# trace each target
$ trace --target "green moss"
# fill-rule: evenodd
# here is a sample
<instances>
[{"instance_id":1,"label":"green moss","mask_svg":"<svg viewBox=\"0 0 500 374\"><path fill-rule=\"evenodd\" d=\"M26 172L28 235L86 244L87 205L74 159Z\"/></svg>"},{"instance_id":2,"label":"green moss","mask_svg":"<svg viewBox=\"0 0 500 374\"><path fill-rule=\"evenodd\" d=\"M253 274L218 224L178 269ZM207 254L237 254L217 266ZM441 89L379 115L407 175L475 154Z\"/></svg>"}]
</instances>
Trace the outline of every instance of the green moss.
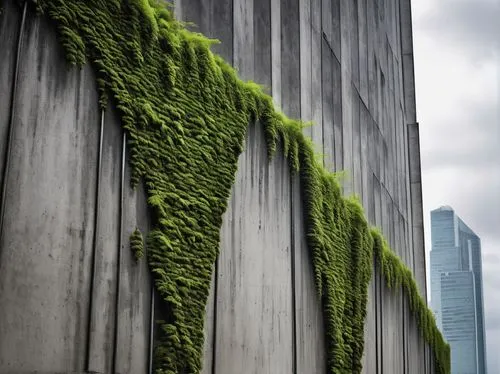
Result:
<instances>
[{"instance_id":1,"label":"green moss","mask_svg":"<svg viewBox=\"0 0 500 374\"><path fill-rule=\"evenodd\" d=\"M130 247L133 254L137 262L144 256L144 242L143 237L141 232L136 228L134 232L131 234L130 239Z\"/></svg>"},{"instance_id":2,"label":"green moss","mask_svg":"<svg viewBox=\"0 0 500 374\"><path fill-rule=\"evenodd\" d=\"M241 81L231 67L210 51L212 41L199 34L190 32L174 19L170 11L148 0L38 0L38 6L55 24L70 64L81 64L88 61L94 66L103 108L110 99L118 110L129 141L133 184L144 181L153 215L153 228L147 237L149 263L158 290L168 311L168 319L161 324L162 335L158 340L155 352L155 373L199 373L201 365L204 314L214 262L219 252L219 233L237 168L237 159L242 150L248 124L258 119L264 127L269 155L273 155L280 143L292 169L301 180L307 241L313 264L315 280L324 310L329 373L360 373L368 287L374 254L389 286L396 289L402 286L424 337L435 351L436 373L449 373L449 348L443 340L410 272L388 247L379 232L371 230L357 201L344 198L334 176L318 162L310 140L303 135L303 124L276 111L270 98L254 83Z\"/></svg>"}]
</instances>

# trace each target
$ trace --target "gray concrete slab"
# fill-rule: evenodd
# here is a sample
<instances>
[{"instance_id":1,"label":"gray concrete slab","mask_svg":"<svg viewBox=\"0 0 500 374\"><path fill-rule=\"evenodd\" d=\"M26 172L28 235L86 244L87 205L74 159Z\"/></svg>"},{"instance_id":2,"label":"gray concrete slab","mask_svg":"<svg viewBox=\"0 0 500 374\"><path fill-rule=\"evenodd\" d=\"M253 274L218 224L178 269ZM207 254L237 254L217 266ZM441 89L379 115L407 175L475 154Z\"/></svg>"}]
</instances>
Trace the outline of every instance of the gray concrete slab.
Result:
<instances>
[{"instance_id":1,"label":"gray concrete slab","mask_svg":"<svg viewBox=\"0 0 500 374\"><path fill-rule=\"evenodd\" d=\"M0 374L20 371L61 372L84 371L86 355L90 270L95 211L97 150L99 142L99 121L98 100L94 76L89 67L68 69L62 49L58 45L55 32L46 21L30 13L26 25L20 57L19 78L14 111L11 168L6 185L5 217L1 242L0 277L0 337Z\"/></svg>"},{"instance_id":2,"label":"gray concrete slab","mask_svg":"<svg viewBox=\"0 0 500 374\"><path fill-rule=\"evenodd\" d=\"M321 67L322 59L322 45L323 37L321 25L322 20L321 7L322 0L310 0L311 14L310 13L311 24L311 65L312 69L311 74L311 92L312 96L311 101L312 119L315 125L311 129L311 137L319 153L324 154L323 139L323 116L322 107L323 103L322 99L322 71Z\"/></svg>"},{"instance_id":3,"label":"gray concrete slab","mask_svg":"<svg viewBox=\"0 0 500 374\"><path fill-rule=\"evenodd\" d=\"M377 316L376 311L375 276L372 276L372 279L369 285L368 292L368 296L367 313L364 330L365 330L364 352L362 364L363 365L362 374L371 374L376 371L377 363L377 324L376 320Z\"/></svg>"},{"instance_id":4,"label":"gray concrete slab","mask_svg":"<svg viewBox=\"0 0 500 374\"><path fill-rule=\"evenodd\" d=\"M333 111L334 133L334 137L335 171L342 171L344 162L344 150L343 127L343 114L342 98L343 94L342 85L342 71L340 63L336 57L333 60Z\"/></svg>"},{"instance_id":5,"label":"gray concrete slab","mask_svg":"<svg viewBox=\"0 0 500 374\"><path fill-rule=\"evenodd\" d=\"M367 4L368 0L357 0L358 4L358 19L359 55L359 76L360 81L359 90L360 96L365 105L368 106L369 101L368 96L369 88L368 90L369 83L368 62L369 64L368 51L368 31L367 8Z\"/></svg>"},{"instance_id":6,"label":"gray concrete slab","mask_svg":"<svg viewBox=\"0 0 500 374\"><path fill-rule=\"evenodd\" d=\"M371 193L370 186L370 180L372 177L372 172L369 167L369 158L368 131L370 119L370 115L366 107L364 102L360 102L360 144L361 148L360 150L362 187L361 194L362 202L365 212L366 217L368 218L372 215L370 211L372 207L369 201L369 197Z\"/></svg>"},{"instance_id":7,"label":"gray concrete slab","mask_svg":"<svg viewBox=\"0 0 500 374\"><path fill-rule=\"evenodd\" d=\"M15 3L11 0L7 0L2 3L3 10L0 15L0 50L2 51L0 75L0 105L0 170L3 172L5 166L5 160L8 137L11 120L11 110L12 104L11 102L14 88L13 84L15 79L17 58L17 54L22 17L22 9ZM0 186L3 182L3 173L0 176Z\"/></svg>"},{"instance_id":8,"label":"gray concrete slab","mask_svg":"<svg viewBox=\"0 0 500 374\"><path fill-rule=\"evenodd\" d=\"M293 225L294 270L295 318L296 334L295 338L296 354L296 373L322 374L326 372L326 359L323 311L319 297L315 286L312 260L308 249L304 230L302 206L300 196L300 187L298 178L294 178L292 191Z\"/></svg>"},{"instance_id":9,"label":"gray concrete slab","mask_svg":"<svg viewBox=\"0 0 500 374\"><path fill-rule=\"evenodd\" d=\"M299 0L300 35L300 103L301 119L305 121L312 121L312 103L313 99L312 94L312 76L313 72L312 67L312 34L311 11L311 2L308 0ZM312 127L309 127L303 130L306 135L312 138ZM314 123L314 127L321 126L321 123Z\"/></svg>"},{"instance_id":10,"label":"gray concrete slab","mask_svg":"<svg viewBox=\"0 0 500 374\"><path fill-rule=\"evenodd\" d=\"M321 22L320 20L321 29L323 33L323 38L333 51L334 40L334 36L333 13L333 5L334 7L333 1L321 1Z\"/></svg>"},{"instance_id":11,"label":"gray concrete slab","mask_svg":"<svg viewBox=\"0 0 500 374\"><path fill-rule=\"evenodd\" d=\"M271 55L272 63L271 61L272 69L272 92L273 100L278 109L281 108L281 62L282 61L281 54L281 1L271 1Z\"/></svg>"},{"instance_id":12,"label":"gray concrete slab","mask_svg":"<svg viewBox=\"0 0 500 374\"><path fill-rule=\"evenodd\" d=\"M426 272L425 259L423 213L422 188L421 181L420 157L419 132L418 124L408 124L409 164L410 186L410 191L412 218L412 225L414 264L414 273L421 293L426 299L426 283L425 270Z\"/></svg>"},{"instance_id":13,"label":"gray concrete slab","mask_svg":"<svg viewBox=\"0 0 500 374\"><path fill-rule=\"evenodd\" d=\"M239 157L239 166L232 197L223 220L228 220L229 230L222 232L222 242L231 244L221 248L217 288L217 319L222 323L217 323L215 372L219 374L240 373L291 373L293 364L293 315L292 294L291 213L290 178L285 160L279 154L269 163L267 157L262 129L257 125L252 125L249 130L246 151Z\"/></svg>"},{"instance_id":14,"label":"gray concrete slab","mask_svg":"<svg viewBox=\"0 0 500 374\"><path fill-rule=\"evenodd\" d=\"M300 31L299 0L281 0L281 88L282 108L284 113L292 118L300 118L300 42Z\"/></svg>"},{"instance_id":15,"label":"gray concrete slab","mask_svg":"<svg viewBox=\"0 0 500 374\"><path fill-rule=\"evenodd\" d=\"M253 20L254 24L253 28L254 32L254 41L256 48L254 48L254 80L265 87L267 93L272 94L271 90L272 82L272 72L271 63L272 59L271 51L272 47L271 42L271 2L268 0L253 0L254 10Z\"/></svg>"},{"instance_id":16,"label":"gray concrete slab","mask_svg":"<svg viewBox=\"0 0 500 374\"><path fill-rule=\"evenodd\" d=\"M403 344L403 314L401 298L401 290L398 291L390 289L383 283L382 286L382 324L383 344L382 373L404 373L404 366L402 350Z\"/></svg>"},{"instance_id":17,"label":"gray concrete slab","mask_svg":"<svg viewBox=\"0 0 500 374\"><path fill-rule=\"evenodd\" d=\"M356 157L353 157L354 193L359 196L361 196L362 190L362 164L361 141L360 110L361 103L361 99L358 94L357 90L353 90L353 96L352 100L353 106L353 117L352 140L352 144L353 154Z\"/></svg>"},{"instance_id":18,"label":"gray concrete slab","mask_svg":"<svg viewBox=\"0 0 500 374\"><path fill-rule=\"evenodd\" d=\"M342 121L343 167L343 172L345 173L344 186L344 193L347 195L351 195L354 191L354 159L352 143L353 145L353 112L354 108L352 100L355 88L352 85L349 71L342 69Z\"/></svg>"},{"instance_id":19,"label":"gray concrete slab","mask_svg":"<svg viewBox=\"0 0 500 374\"><path fill-rule=\"evenodd\" d=\"M233 0L234 17L233 20L233 65L238 72L241 78L245 80L254 79L255 63L255 59L256 55L261 57L265 54L258 52L261 48L255 48L254 35L254 0ZM267 47L265 43L263 47Z\"/></svg>"},{"instance_id":20,"label":"gray concrete slab","mask_svg":"<svg viewBox=\"0 0 500 374\"><path fill-rule=\"evenodd\" d=\"M121 221L120 212L121 199L120 192L121 188L122 142L122 131L120 126L116 126L117 123L103 118L100 153L97 197L97 206L95 232L95 241L93 249L93 266L91 270L92 284L90 296L92 301L90 312L90 327L88 361L88 370L103 373L113 371L113 354L115 343L117 288L117 275L119 258Z\"/></svg>"},{"instance_id":21,"label":"gray concrete slab","mask_svg":"<svg viewBox=\"0 0 500 374\"><path fill-rule=\"evenodd\" d=\"M359 48L359 27L358 0L348 2L347 13L342 14L347 17L347 19L350 37L349 39L351 56L351 71L352 81L354 85L359 92L360 88L360 71Z\"/></svg>"},{"instance_id":22,"label":"gray concrete slab","mask_svg":"<svg viewBox=\"0 0 500 374\"><path fill-rule=\"evenodd\" d=\"M336 163L335 156L335 142L334 119L334 91L339 89L334 86L333 72L334 64L334 55L325 37L323 37L322 46L322 59L321 63L322 83L322 107L323 113L322 117L323 127L323 144L324 164L327 169L334 172Z\"/></svg>"},{"instance_id":23,"label":"gray concrete slab","mask_svg":"<svg viewBox=\"0 0 500 374\"><path fill-rule=\"evenodd\" d=\"M120 188L122 192L121 205L121 241L118 280L118 301L116 315L116 333L115 372L123 374L128 373L148 373L151 332L152 283L148 263L146 242L144 257L137 262L130 248L130 236L136 228L140 230L145 241L150 228L150 222L147 208L146 193L141 183L135 189L130 186L131 169L129 165L129 154L125 153L124 173ZM112 126L116 129L120 129L121 125L115 110L110 106L105 115L105 126ZM116 170L122 165L116 164ZM116 133L118 139L123 138Z\"/></svg>"}]
</instances>

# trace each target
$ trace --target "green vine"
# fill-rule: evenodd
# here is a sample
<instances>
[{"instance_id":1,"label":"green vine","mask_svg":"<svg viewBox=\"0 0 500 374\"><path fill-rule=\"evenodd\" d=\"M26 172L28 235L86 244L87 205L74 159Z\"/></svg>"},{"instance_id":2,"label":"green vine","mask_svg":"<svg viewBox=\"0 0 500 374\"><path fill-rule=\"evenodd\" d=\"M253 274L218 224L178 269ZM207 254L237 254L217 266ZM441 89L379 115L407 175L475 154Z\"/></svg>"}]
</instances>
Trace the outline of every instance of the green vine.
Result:
<instances>
[{"instance_id":1,"label":"green vine","mask_svg":"<svg viewBox=\"0 0 500 374\"><path fill-rule=\"evenodd\" d=\"M213 266L219 251L219 233L237 168L238 157L242 150L248 124L257 120L264 126L268 151L271 156L280 143L292 169L300 177L308 245L313 263L315 280L324 310L328 373L360 373L364 342L364 322L366 315L367 293L374 253L389 287L403 288L425 339L434 350L436 373L449 374L449 349L438 330L432 315L419 293L412 274L389 248L379 233L370 229L360 205L356 200L343 198L333 174L324 169L315 158L311 141L303 135L301 121L289 119L274 108L272 100L254 83L241 81L233 68L210 51L212 41L200 34L187 31L169 10L153 1L141 0L37 0L37 5L55 24L68 61L77 66L89 61L93 65L103 108L111 100L118 110L128 138L133 173L132 184L144 181L153 215L153 228L147 237L149 263L158 290L168 311L168 318L161 326L162 334L155 348L155 370L157 374L199 373L201 366L204 314Z\"/></svg>"},{"instance_id":2,"label":"green vine","mask_svg":"<svg viewBox=\"0 0 500 374\"><path fill-rule=\"evenodd\" d=\"M130 239L130 247L136 261L137 263L144 255L144 243L142 234L139 229L135 228L137 229L131 234Z\"/></svg>"}]
</instances>

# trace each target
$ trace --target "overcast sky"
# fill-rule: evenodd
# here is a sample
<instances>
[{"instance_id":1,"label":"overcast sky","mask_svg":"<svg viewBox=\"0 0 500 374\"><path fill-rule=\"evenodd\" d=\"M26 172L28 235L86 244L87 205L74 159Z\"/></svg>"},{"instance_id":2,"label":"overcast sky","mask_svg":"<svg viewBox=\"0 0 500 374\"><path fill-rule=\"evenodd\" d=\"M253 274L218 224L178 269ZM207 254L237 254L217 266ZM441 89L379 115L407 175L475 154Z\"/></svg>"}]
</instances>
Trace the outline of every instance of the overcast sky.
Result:
<instances>
[{"instance_id":1,"label":"overcast sky","mask_svg":"<svg viewBox=\"0 0 500 374\"><path fill-rule=\"evenodd\" d=\"M500 110L500 67L500 0L412 0L417 104L417 113L420 126L424 205L427 253L430 251L430 211L442 205L450 205L463 220L480 236L482 241L483 281L485 300L488 370L489 374L500 374Z\"/></svg>"}]
</instances>

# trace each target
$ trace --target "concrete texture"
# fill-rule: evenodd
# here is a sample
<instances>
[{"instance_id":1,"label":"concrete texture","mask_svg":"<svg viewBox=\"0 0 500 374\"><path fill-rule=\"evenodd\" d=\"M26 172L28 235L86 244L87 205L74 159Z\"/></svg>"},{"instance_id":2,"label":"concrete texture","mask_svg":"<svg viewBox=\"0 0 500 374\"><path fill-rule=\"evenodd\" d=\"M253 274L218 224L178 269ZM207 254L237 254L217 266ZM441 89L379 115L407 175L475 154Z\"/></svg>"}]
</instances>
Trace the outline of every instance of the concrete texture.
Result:
<instances>
[{"instance_id":1,"label":"concrete texture","mask_svg":"<svg viewBox=\"0 0 500 374\"><path fill-rule=\"evenodd\" d=\"M137 264L132 260L127 238L137 226L147 233L148 223L143 189L132 191L129 186L128 169L125 164L121 124L112 109L103 114L99 109L95 78L89 66L78 69L69 69L53 30L43 18L36 17L34 9L28 7L26 22L22 24L22 9L7 0L1 20L0 48L7 57L6 69L2 69L2 105L11 103L7 95L14 93L12 104L12 135L10 151L2 154L2 167L8 171L4 180L5 196L1 206L5 217L1 228L0 273L0 374L41 373L132 373L147 372L149 363L151 284L146 263ZM6 116L11 109L1 106L1 128L11 126ZM12 56L16 54L18 42L20 46L17 72ZM8 136L3 131L0 140L5 146ZM19 78L14 88L12 84L15 75ZM14 40L13 35L20 35L20 40Z\"/></svg>"},{"instance_id":2,"label":"concrete texture","mask_svg":"<svg viewBox=\"0 0 500 374\"><path fill-rule=\"evenodd\" d=\"M68 69L52 28L30 8L22 27L23 9L10 0L4 0L4 11L0 17L0 49L3 53L0 72L0 163L4 196L1 202L4 215L0 230L0 374L41 373L146 373L150 371L152 321L161 318L161 300L153 293L146 261L136 263L128 247L129 236L136 227L147 233L149 225L143 189L130 189L127 156L119 121L112 108L103 113L98 108L94 77L90 67ZM242 77L264 85L278 106L289 116L315 121L315 126L306 129L329 170L346 171L343 180L345 194L358 193L370 222L382 229L392 247L415 273L420 288L425 291L425 269L418 127L416 120L410 0L250 0L176 0L173 8L178 18L198 24L194 29L222 42L213 48L236 67ZM299 182L289 174L286 161L279 154L270 162L267 157L261 125L251 123L221 235L221 252L213 277L206 318L203 374L268 373L325 373L322 309L313 282L311 263L304 236ZM368 313L365 328L364 373L433 373L431 352L426 348L403 295L388 290L376 268L369 289Z\"/></svg>"},{"instance_id":3,"label":"concrete texture","mask_svg":"<svg viewBox=\"0 0 500 374\"><path fill-rule=\"evenodd\" d=\"M23 45L20 53L16 94L13 110L12 132L12 145L8 163L9 172L5 183L4 218L2 228L0 270L0 374L35 370L51 372L79 371L85 369L90 283L90 272L95 216L97 161L100 116L93 74L90 67L68 70L62 51L57 46L55 35L44 20L37 18L30 10L21 36Z\"/></svg>"}]
</instances>

